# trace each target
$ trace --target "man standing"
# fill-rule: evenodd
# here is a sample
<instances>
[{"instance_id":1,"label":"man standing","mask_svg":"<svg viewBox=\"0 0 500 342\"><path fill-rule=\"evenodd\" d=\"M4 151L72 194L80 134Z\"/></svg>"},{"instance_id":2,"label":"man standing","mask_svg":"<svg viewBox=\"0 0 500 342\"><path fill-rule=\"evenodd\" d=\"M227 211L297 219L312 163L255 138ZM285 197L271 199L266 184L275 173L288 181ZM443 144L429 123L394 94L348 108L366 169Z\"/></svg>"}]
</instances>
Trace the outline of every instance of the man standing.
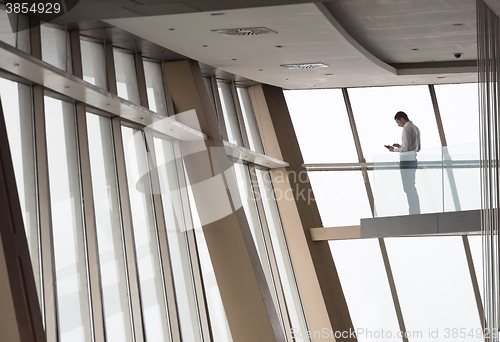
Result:
<instances>
[{"instance_id":1,"label":"man standing","mask_svg":"<svg viewBox=\"0 0 500 342\"><path fill-rule=\"evenodd\" d=\"M387 147L392 152L400 152L400 170L404 192L406 193L409 207L409 214L420 214L420 206L418 194L415 185L415 176L418 163L416 157L416 153L421 149L420 140L420 132L417 126L414 125L412 121L409 120L407 114L401 111L396 113L394 118L399 127L403 128L401 145L397 143Z\"/></svg>"}]
</instances>

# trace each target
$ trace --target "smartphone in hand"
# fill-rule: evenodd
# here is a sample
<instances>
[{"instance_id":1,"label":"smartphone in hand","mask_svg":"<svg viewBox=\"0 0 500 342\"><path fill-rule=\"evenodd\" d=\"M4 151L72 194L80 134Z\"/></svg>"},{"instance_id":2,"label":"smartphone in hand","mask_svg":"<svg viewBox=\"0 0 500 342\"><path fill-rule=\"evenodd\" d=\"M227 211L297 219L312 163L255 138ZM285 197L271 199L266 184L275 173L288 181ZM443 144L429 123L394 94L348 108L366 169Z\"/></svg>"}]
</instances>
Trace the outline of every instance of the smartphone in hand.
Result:
<instances>
[{"instance_id":1,"label":"smartphone in hand","mask_svg":"<svg viewBox=\"0 0 500 342\"><path fill-rule=\"evenodd\" d=\"M384 145L388 150L390 148L394 146L388 145Z\"/></svg>"}]
</instances>

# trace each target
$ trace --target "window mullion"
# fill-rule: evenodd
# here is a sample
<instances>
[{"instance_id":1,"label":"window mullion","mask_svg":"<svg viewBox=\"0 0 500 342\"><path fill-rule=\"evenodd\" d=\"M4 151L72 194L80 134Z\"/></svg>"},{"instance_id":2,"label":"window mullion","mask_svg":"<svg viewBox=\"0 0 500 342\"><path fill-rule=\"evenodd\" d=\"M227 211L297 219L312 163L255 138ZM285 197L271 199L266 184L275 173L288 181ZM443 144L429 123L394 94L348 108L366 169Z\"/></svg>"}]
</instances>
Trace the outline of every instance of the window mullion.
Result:
<instances>
[{"instance_id":1,"label":"window mullion","mask_svg":"<svg viewBox=\"0 0 500 342\"><path fill-rule=\"evenodd\" d=\"M212 335L210 331L209 316L207 302L204 291L202 273L198 250L197 248L196 239L190 206L184 169L182 162L182 154L179 142L174 141L174 154L176 158L176 168L178 180L185 227L186 227L186 237L192 270L193 281L194 280L196 300L198 311L198 315L202 333L203 341L208 342L212 341Z\"/></svg>"},{"instance_id":2,"label":"window mullion","mask_svg":"<svg viewBox=\"0 0 500 342\"><path fill-rule=\"evenodd\" d=\"M97 229L96 225L91 173L86 116L86 109L84 103L78 103L76 107L77 133L81 178L80 180L82 189L84 222L84 227L87 263L90 288L91 310L93 341L98 342L104 342L105 340L103 309L102 301L100 267L99 255L97 243Z\"/></svg>"},{"instance_id":3,"label":"window mullion","mask_svg":"<svg viewBox=\"0 0 500 342\"><path fill-rule=\"evenodd\" d=\"M230 85L234 107L235 107L236 111L237 118L240 130L243 143L243 147L250 149L250 144L243 117L237 90L234 80Z\"/></svg>"},{"instance_id":4,"label":"window mullion","mask_svg":"<svg viewBox=\"0 0 500 342\"><path fill-rule=\"evenodd\" d=\"M126 266L128 277L133 327L135 342L145 342L141 306L141 298L139 286L139 280L137 260L134 238L130 200L126 170L121 128L121 121L118 116L112 120L112 126L114 147L118 185L118 191L119 201L123 231L123 236L125 248Z\"/></svg>"},{"instance_id":5,"label":"window mullion","mask_svg":"<svg viewBox=\"0 0 500 342\"><path fill-rule=\"evenodd\" d=\"M280 312L284 326L286 337L288 341L294 341L291 334L292 328L291 323L287 307L277 263L274 251L267 221L258 182L256 175L256 169L254 165L249 165L249 169L252 191L253 189L258 214L262 229L268 257L270 263L274 285L277 294Z\"/></svg>"},{"instance_id":6,"label":"window mullion","mask_svg":"<svg viewBox=\"0 0 500 342\"><path fill-rule=\"evenodd\" d=\"M176 307L177 303L175 293L175 288L171 264L169 247L166 232L166 224L162 202L160 185L157 167L155 148L153 138L153 134L151 130L145 130L145 142L147 145L149 170L152 192L152 196L157 233L163 277L164 290L170 328L171 337L173 342L181 342L181 337L179 320Z\"/></svg>"}]
</instances>

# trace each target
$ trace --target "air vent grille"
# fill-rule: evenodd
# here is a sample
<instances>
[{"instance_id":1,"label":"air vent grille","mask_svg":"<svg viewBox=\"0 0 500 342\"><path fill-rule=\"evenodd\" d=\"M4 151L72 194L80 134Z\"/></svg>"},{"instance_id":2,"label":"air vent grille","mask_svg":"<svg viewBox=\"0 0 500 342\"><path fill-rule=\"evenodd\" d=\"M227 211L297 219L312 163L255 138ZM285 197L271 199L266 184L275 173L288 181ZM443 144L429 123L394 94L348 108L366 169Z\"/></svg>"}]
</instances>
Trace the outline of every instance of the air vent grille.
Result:
<instances>
[{"instance_id":1,"label":"air vent grille","mask_svg":"<svg viewBox=\"0 0 500 342\"><path fill-rule=\"evenodd\" d=\"M241 28L229 29L225 29L211 30L214 32L229 36L253 36L265 34L270 33L277 33L277 32L264 27L251 27L249 28Z\"/></svg>"},{"instance_id":2,"label":"air vent grille","mask_svg":"<svg viewBox=\"0 0 500 342\"><path fill-rule=\"evenodd\" d=\"M305 69L322 68L329 67L329 66L323 63L318 63L304 63L288 64L284 64L280 66L287 68L288 69Z\"/></svg>"}]
</instances>

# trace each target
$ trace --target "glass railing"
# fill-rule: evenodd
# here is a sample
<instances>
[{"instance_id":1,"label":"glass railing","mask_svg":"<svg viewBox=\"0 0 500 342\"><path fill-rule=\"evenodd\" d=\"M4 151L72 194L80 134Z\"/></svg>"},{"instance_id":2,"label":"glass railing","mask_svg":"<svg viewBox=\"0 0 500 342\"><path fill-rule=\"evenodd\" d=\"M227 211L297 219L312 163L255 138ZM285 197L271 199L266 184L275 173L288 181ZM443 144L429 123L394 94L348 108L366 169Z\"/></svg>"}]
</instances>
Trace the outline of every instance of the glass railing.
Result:
<instances>
[{"instance_id":1,"label":"glass railing","mask_svg":"<svg viewBox=\"0 0 500 342\"><path fill-rule=\"evenodd\" d=\"M470 210L480 209L481 205L480 188L480 176L479 143L474 143L433 149L422 150L416 154L416 161L413 153L388 153L374 158L373 183L373 189L375 205L375 217L381 217Z\"/></svg>"}]
</instances>

